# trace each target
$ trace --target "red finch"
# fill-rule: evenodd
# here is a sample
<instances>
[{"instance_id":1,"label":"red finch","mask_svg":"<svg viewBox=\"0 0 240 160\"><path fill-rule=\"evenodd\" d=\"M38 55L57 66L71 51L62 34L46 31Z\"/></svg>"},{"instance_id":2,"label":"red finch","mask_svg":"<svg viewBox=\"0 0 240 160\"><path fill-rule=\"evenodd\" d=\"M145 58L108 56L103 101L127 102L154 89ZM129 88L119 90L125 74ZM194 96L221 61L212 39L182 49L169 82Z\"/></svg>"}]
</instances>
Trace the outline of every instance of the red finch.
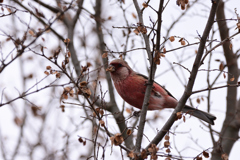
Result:
<instances>
[{"instance_id":1,"label":"red finch","mask_svg":"<svg viewBox=\"0 0 240 160\"><path fill-rule=\"evenodd\" d=\"M148 79L147 77L132 70L125 60L117 59L111 62L109 66L108 71L110 71L110 73L116 89L119 94L126 102L135 107L141 109L142 107L143 102L146 88L146 83ZM157 110L165 108L176 108L178 101L171 95L172 94L160 85L158 83L154 82L153 87L149 101L148 111L149 110ZM185 106L182 110L185 113L187 113L196 117L210 124L214 125L214 120L217 118L213 115L208 113L194 108L186 105Z\"/></svg>"}]
</instances>

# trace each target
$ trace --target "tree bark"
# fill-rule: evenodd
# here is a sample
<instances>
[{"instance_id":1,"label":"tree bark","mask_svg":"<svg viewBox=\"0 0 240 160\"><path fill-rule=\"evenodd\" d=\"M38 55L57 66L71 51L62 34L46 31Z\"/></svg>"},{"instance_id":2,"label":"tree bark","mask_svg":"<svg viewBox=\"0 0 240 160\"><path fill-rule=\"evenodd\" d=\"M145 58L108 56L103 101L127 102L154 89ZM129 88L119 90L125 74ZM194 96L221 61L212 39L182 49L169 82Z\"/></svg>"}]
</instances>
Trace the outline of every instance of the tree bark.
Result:
<instances>
[{"instance_id":1,"label":"tree bark","mask_svg":"<svg viewBox=\"0 0 240 160\"><path fill-rule=\"evenodd\" d=\"M226 116L220 134L219 139L212 152L212 160L217 160L221 159L221 154L225 154L229 155L232 148L234 144L238 139L238 134L240 126L240 114L236 112L240 110L240 105L237 105L237 87L228 87L227 90L227 99L226 97L227 103ZM238 80L238 69L237 58L236 54L234 54L232 49L229 48L231 41L230 43L230 40L223 44L224 55L225 57L229 74L227 83L231 85L232 84L236 84ZM225 19L224 6L224 2L221 0L220 1L217 12L217 21L219 29L221 40L225 40L224 39L229 37L229 29L227 26ZM232 78L231 74L235 77L234 81L229 80Z\"/></svg>"}]
</instances>

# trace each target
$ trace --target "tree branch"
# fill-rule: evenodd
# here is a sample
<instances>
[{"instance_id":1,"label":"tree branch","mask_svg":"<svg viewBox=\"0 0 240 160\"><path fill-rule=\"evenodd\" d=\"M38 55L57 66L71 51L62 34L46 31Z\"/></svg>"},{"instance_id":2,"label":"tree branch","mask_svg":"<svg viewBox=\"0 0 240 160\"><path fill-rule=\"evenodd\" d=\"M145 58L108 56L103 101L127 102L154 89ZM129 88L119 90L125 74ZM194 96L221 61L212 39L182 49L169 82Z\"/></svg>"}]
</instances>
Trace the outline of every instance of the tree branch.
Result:
<instances>
[{"instance_id":1,"label":"tree branch","mask_svg":"<svg viewBox=\"0 0 240 160\"><path fill-rule=\"evenodd\" d=\"M221 155L224 153L228 155L229 155L232 148L234 144L238 139L238 133L240 128L239 123L239 113L240 107L237 103L237 87L228 87L227 90L227 106L226 115L223 126L220 133L220 138L213 151L212 152L212 160L214 160L221 159ZM239 74L238 71L237 57L229 47L230 43L230 41L224 41L226 42L222 44L224 52L224 54L227 64L229 74L230 73L235 77L234 81L229 80L232 78L229 75L227 83L231 85L237 84ZM220 0L219 6L217 12L217 21L219 29L221 40L227 39L229 36L229 30L227 26L226 21L219 21L222 19L227 19L225 18L224 5L224 1Z\"/></svg>"},{"instance_id":2,"label":"tree branch","mask_svg":"<svg viewBox=\"0 0 240 160\"><path fill-rule=\"evenodd\" d=\"M126 141L125 142L126 146L131 149L133 146L133 139L132 135L130 136L127 135L127 127L124 120L125 119L122 112L120 112L119 108L118 108L115 100L114 91L109 72L105 72L106 75L106 79L108 84L108 88L110 99L110 106L111 106L108 111L110 111L113 115L122 134L124 138L128 137ZM96 26L96 30L98 35L99 45L101 55L104 53L105 47L104 39L102 31L101 22L101 14L102 0L96 0L95 13ZM106 58L102 58L102 59L104 66L105 71L107 71L106 70L108 63L108 59Z\"/></svg>"},{"instance_id":3,"label":"tree branch","mask_svg":"<svg viewBox=\"0 0 240 160\"><path fill-rule=\"evenodd\" d=\"M143 104L141 112L140 120L139 125L137 136L136 144L135 149L138 154L140 152L143 134L146 117L148 106L148 104L152 89L152 86L154 82L154 77L156 69L156 65L153 61L153 56L151 52L150 51L150 47L149 40L147 34L143 34L144 39L147 50L148 56L150 63L150 69L149 76L145 93ZM161 27L162 21L162 12L164 0L161 0L159 4L158 17L157 36L157 43L156 50L159 50L160 46ZM136 0L133 0L133 1L139 17L139 21L143 26L144 24L142 17L142 13Z\"/></svg>"},{"instance_id":4,"label":"tree branch","mask_svg":"<svg viewBox=\"0 0 240 160\"><path fill-rule=\"evenodd\" d=\"M204 30L203 35L200 41L200 45L199 46L197 55L194 62L189 80L186 88L184 93L179 102L177 106L168 120L152 141L150 143L147 147L146 149L152 145L150 144L158 144L169 130L173 124L175 120L176 116L176 113L181 111L183 107L184 107L187 100L190 96L191 95L193 86L197 75L199 66L200 66L201 58L203 55L204 50L206 41L211 29L214 22L214 19L217 8L219 1L220 0L216 0L214 4L213 2L212 5L210 13L206 26Z\"/></svg>"}]
</instances>

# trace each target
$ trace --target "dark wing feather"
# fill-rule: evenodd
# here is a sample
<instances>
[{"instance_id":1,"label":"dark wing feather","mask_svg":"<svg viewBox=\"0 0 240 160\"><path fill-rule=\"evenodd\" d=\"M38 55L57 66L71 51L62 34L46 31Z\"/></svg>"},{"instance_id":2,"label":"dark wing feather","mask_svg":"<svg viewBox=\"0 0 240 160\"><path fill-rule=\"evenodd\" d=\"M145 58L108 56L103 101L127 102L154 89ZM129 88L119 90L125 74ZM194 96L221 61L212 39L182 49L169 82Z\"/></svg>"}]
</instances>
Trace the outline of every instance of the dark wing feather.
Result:
<instances>
[{"instance_id":1,"label":"dark wing feather","mask_svg":"<svg viewBox=\"0 0 240 160\"><path fill-rule=\"evenodd\" d=\"M167 89L164 89L166 88L160 85L160 84L155 81L154 81L157 85L161 86L168 94L170 96L177 100ZM141 76L147 80L148 80L148 77L142 74L138 73L137 74L137 75Z\"/></svg>"}]
</instances>

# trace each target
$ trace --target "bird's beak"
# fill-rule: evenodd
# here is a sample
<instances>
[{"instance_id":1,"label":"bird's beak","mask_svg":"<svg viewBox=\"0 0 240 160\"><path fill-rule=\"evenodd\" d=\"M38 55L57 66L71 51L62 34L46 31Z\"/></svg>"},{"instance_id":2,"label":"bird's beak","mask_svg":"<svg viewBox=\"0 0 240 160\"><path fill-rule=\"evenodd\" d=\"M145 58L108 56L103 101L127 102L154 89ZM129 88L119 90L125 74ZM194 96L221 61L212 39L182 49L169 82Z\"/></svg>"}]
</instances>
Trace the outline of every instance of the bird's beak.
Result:
<instances>
[{"instance_id":1,"label":"bird's beak","mask_svg":"<svg viewBox=\"0 0 240 160\"><path fill-rule=\"evenodd\" d=\"M113 72L115 71L115 67L113 65L109 65L107 69L106 70L106 71Z\"/></svg>"}]
</instances>

